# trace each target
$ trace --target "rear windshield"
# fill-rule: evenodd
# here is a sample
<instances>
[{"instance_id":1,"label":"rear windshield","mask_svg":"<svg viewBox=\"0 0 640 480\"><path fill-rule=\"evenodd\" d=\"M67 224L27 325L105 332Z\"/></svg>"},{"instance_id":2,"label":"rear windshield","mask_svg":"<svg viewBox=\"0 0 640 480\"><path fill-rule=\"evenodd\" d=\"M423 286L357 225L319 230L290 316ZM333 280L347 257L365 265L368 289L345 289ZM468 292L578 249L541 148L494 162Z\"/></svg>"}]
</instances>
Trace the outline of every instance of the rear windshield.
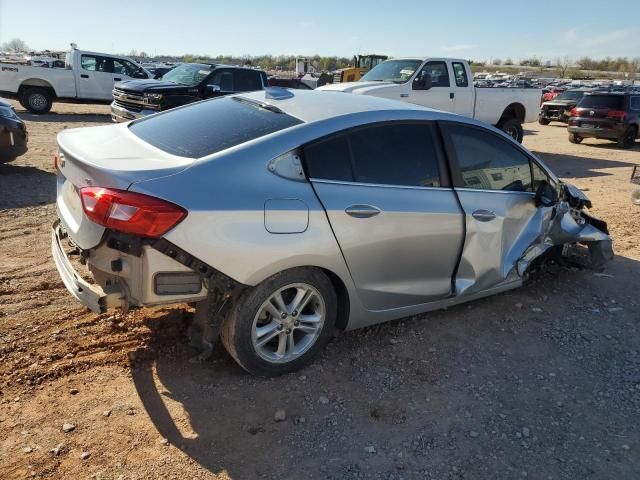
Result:
<instances>
[{"instance_id":1,"label":"rear windshield","mask_svg":"<svg viewBox=\"0 0 640 480\"><path fill-rule=\"evenodd\" d=\"M623 109L623 97L619 95L585 95L583 99L580 102L578 106L588 108L605 108L621 110Z\"/></svg>"},{"instance_id":2,"label":"rear windshield","mask_svg":"<svg viewBox=\"0 0 640 480\"><path fill-rule=\"evenodd\" d=\"M262 108L257 104L226 97L200 102L162 114L133 122L129 126L130 130L141 139L168 153L189 158L200 158L292 126L303 123L298 119L283 113Z\"/></svg>"}]
</instances>

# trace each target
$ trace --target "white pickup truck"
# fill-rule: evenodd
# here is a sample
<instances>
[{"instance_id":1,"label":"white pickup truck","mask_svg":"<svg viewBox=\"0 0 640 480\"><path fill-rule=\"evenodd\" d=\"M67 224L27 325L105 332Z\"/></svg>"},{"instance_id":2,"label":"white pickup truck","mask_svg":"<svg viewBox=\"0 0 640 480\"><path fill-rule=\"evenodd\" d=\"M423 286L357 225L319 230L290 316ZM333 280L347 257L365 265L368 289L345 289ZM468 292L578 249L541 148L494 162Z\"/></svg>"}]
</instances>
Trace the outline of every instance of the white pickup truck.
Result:
<instances>
[{"instance_id":1,"label":"white pickup truck","mask_svg":"<svg viewBox=\"0 0 640 480\"><path fill-rule=\"evenodd\" d=\"M154 78L150 73L132 60L124 57L78 50L74 48L66 54L65 68L47 68L10 63L0 63L0 96L18 99L21 105L33 113L39 114L48 112L51 108L53 101L80 103L107 103L111 101L114 83L130 79L139 79Z\"/></svg>"},{"instance_id":2,"label":"white pickup truck","mask_svg":"<svg viewBox=\"0 0 640 480\"><path fill-rule=\"evenodd\" d=\"M542 90L527 88L476 88L473 84L473 77L467 61L461 59L441 58L405 58L388 60L377 65L357 82L330 84L321 87L317 90L341 91L357 94L370 95L404 101L473 118L496 126L521 143L523 135L522 123L537 121Z\"/></svg>"}]
</instances>

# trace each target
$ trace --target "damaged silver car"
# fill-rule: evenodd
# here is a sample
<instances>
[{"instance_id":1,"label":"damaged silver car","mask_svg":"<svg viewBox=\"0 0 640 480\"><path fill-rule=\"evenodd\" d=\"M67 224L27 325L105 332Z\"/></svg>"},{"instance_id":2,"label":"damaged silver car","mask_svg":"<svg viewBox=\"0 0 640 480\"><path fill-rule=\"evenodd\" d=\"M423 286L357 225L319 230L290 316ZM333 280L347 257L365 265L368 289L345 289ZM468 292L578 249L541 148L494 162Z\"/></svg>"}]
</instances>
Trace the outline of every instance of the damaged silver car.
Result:
<instances>
[{"instance_id":1,"label":"damaged silver car","mask_svg":"<svg viewBox=\"0 0 640 480\"><path fill-rule=\"evenodd\" d=\"M338 330L353 329L442 308L519 287L535 264L577 245L588 246L594 268L600 269L613 255L606 223L585 213L591 202L575 187L562 183L539 159L497 129L463 117L390 100L331 92L297 91L275 89L208 100L125 124L65 130L59 134L57 220L52 232L52 252L60 274L71 294L94 311L196 301L195 325L205 346L220 336L227 350L245 370L258 375L275 375L293 371L308 363Z\"/></svg>"}]
</instances>

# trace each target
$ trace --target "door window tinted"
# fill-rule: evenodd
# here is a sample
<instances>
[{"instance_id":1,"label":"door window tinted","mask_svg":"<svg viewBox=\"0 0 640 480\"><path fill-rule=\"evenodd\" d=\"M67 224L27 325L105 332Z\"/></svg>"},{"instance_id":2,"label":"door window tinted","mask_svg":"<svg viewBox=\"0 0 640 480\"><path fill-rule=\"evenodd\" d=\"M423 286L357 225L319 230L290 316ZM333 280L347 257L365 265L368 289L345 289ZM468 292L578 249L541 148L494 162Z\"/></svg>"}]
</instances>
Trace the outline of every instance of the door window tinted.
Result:
<instances>
[{"instance_id":1,"label":"door window tinted","mask_svg":"<svg viewBox=\"0 0 640 480\"><path fill-rule=\"evenodd\" d=\"M319 179L323 179L339 181L353 181L354 177L352 172L349 148L346 135L340 135L323 141L310 145L305 148L305 161L309 177Z\"/></svg>"},{"instance_id":2,"label":"door window tinted","mask_svg":"<svg viewBox=\"0 0 640 480\"><path fill-rule=\"evenodd\" d=\"M353 162L356 181L366 183L413 186L439 186L439 176L436 153L431 135L429 126L422 124L387 124L354 131L349 135L353 157Z\"/></svg>"},{"instance_id":3,"label":"door window tinted","mask_svg":"<svg viewBox=\"0 0 640 480\"><path fill-rule=\"evenodd\" d=\"M114 69L114 73L119 74L126 75L132 78L139 69L130 62L125 60L115 59L113 61Z\"/></svg>"},{"instance_id":4,"label":"door window tinted","mask_svg":"<svg viewBox=\"0 0 640 480\"><path fill-rule=\"evenodd\" d=\"M535 162L531 161L531 166L533 177L533 181L532 190L535 192L538 188L541 181L545 181L551 184L549 177L545 171L539 166Z\"/></svg>"},{"instance_id":5,"label":"door window tinted","mask_svg":"<svg viewBox=\"0 0 640 480\"><path fill-rule=\"evenodd\" d=\"M222 92L235 92L234 83L234 77L233 73L229 70L219 70L214 73L212 77L207 83L210 85L215 85L219 86Z\"/></svg>"},{"instance_id":6,"label":"door window tinted","mask_svg":"<svg viewBox=\"0 0 640 480\"><path fill-rule=\"evenodd\" d=\"M453 62L452 65L454 73L455 78L456 86L461 87L468 87L468 78L463 64L459 62Z\"/></svg>"},{"instance_id":7,"label":"door window tinted","mask_svg":"<svg viewBox=\"0 0 640 480\"><path fill-rule=\"evenodd\" d=\"M261 90L262 86L260 77L260 73L256 71L244 70L235 70L234 75L235 91L250 91Z\"/></svg>"},{"instance_id":8,"label":"door window tinted","mask_svg":"<svg viewBox=\"0 0 640 480\"><path fill-rule=\"evenodd\" d=\"M427 124L412 123L408 124L399 123L379 125L360 129L308 146L305 150L305 161L310 178L390 185L438 187L440 185L437 155L434 144L431 127Z\"/></svg>"},{"instance_id":9,"label":"door window tinted","mask_svg":"<svg viewBox=\"0 0 640 480\"><path fill-rule=\"evenodd\" d=\"M426 63L421 72L425 72L430 74L432 78L432 87L449 87L450 85L449 76L446 63L443 61L431 61Z\"/></svg>"},{"instance_id":10,"label":"door window tinted","mask_svg":"<svg viewBox=\"0 0 640 480\"><path fill-rule=\"evenodd\" d=\"M640 110L640 96L633 96L635 97L631 97L630 102L631 109L636 110Z\"/></svg>"},{"instance_id":11,"label":"door window tinted","mask_svg":"<svg viewBox=\"0 0 640 480\"><path fill-rule=\"evenodd\" d=\"M528 157L504 140L493 134L476 128L460 125L443 125L449 146L455 155L460 172L456 185L461 187L492 190L523 191L532 191L532 184L531 171Z\"/></svg>"},{"instance_id":12,"label":"door window tinted","mask_svg":"<svg viewBox=\"0 0 640 480\"><path fill-rule=\"evenodd\" d=\"M597 95L591 94L589 95L585 95L578 105L579 107L590 108L605 108L621 110L623 109L623 96L619 95Z\"/></svg>"}]
</instances>

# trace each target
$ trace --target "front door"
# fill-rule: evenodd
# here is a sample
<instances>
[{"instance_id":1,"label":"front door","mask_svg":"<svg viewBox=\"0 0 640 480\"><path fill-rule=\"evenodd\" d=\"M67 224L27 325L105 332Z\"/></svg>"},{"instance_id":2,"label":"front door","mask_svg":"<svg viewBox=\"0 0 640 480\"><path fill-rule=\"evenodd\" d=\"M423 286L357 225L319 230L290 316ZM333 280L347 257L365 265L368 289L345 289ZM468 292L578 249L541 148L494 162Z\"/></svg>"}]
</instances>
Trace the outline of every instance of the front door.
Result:
<instances>
[{"instance_id":1,"label":"front door","mask_svg":"<svg viewBox=\"0 0 640 480\"><path fill-rule=\"evenodd\" d=\"M426 74L431 76L432 85L430 89L426 90L412 89L406 98L409 102L430 108L450 112L454 111L454 104L455 94L452 85L447 62L439 60L433 60L425 63L416 76L417 79Z\"/></svg>"},{"instance_id":2,"label":"front door","mask_svg":"<svg viewBox=\"0 0 640 480\"><path fill-rule=\"evenodd\" d=\"M498 134L485 129L469 125L445 122L441 124L452 168L453 182L465 214L466 238L460 263L455 280L457 295L473 294L498 285L502 282L520 279L515 269L517 261L531 244L542 235L542 217L545 213L544 209L536 207L534 189L543 172L525 152Z\"/></svg>"},{"instance_id":3,"label":"front door","mask_svg":"<svg viewBox=\"0 0 640 480\"><path fill-rule=\"evenodd\" d=\"M394 122L360 128L307 146L304 150L305 166L318 196L324 207L363 304L370 310L383 310L426 303L447 297L452 293L452 279L463 239L462 214L452 189L443 185L440 175L439 160L432 125L425 123Z\"/></svg>"}]
</instances>

